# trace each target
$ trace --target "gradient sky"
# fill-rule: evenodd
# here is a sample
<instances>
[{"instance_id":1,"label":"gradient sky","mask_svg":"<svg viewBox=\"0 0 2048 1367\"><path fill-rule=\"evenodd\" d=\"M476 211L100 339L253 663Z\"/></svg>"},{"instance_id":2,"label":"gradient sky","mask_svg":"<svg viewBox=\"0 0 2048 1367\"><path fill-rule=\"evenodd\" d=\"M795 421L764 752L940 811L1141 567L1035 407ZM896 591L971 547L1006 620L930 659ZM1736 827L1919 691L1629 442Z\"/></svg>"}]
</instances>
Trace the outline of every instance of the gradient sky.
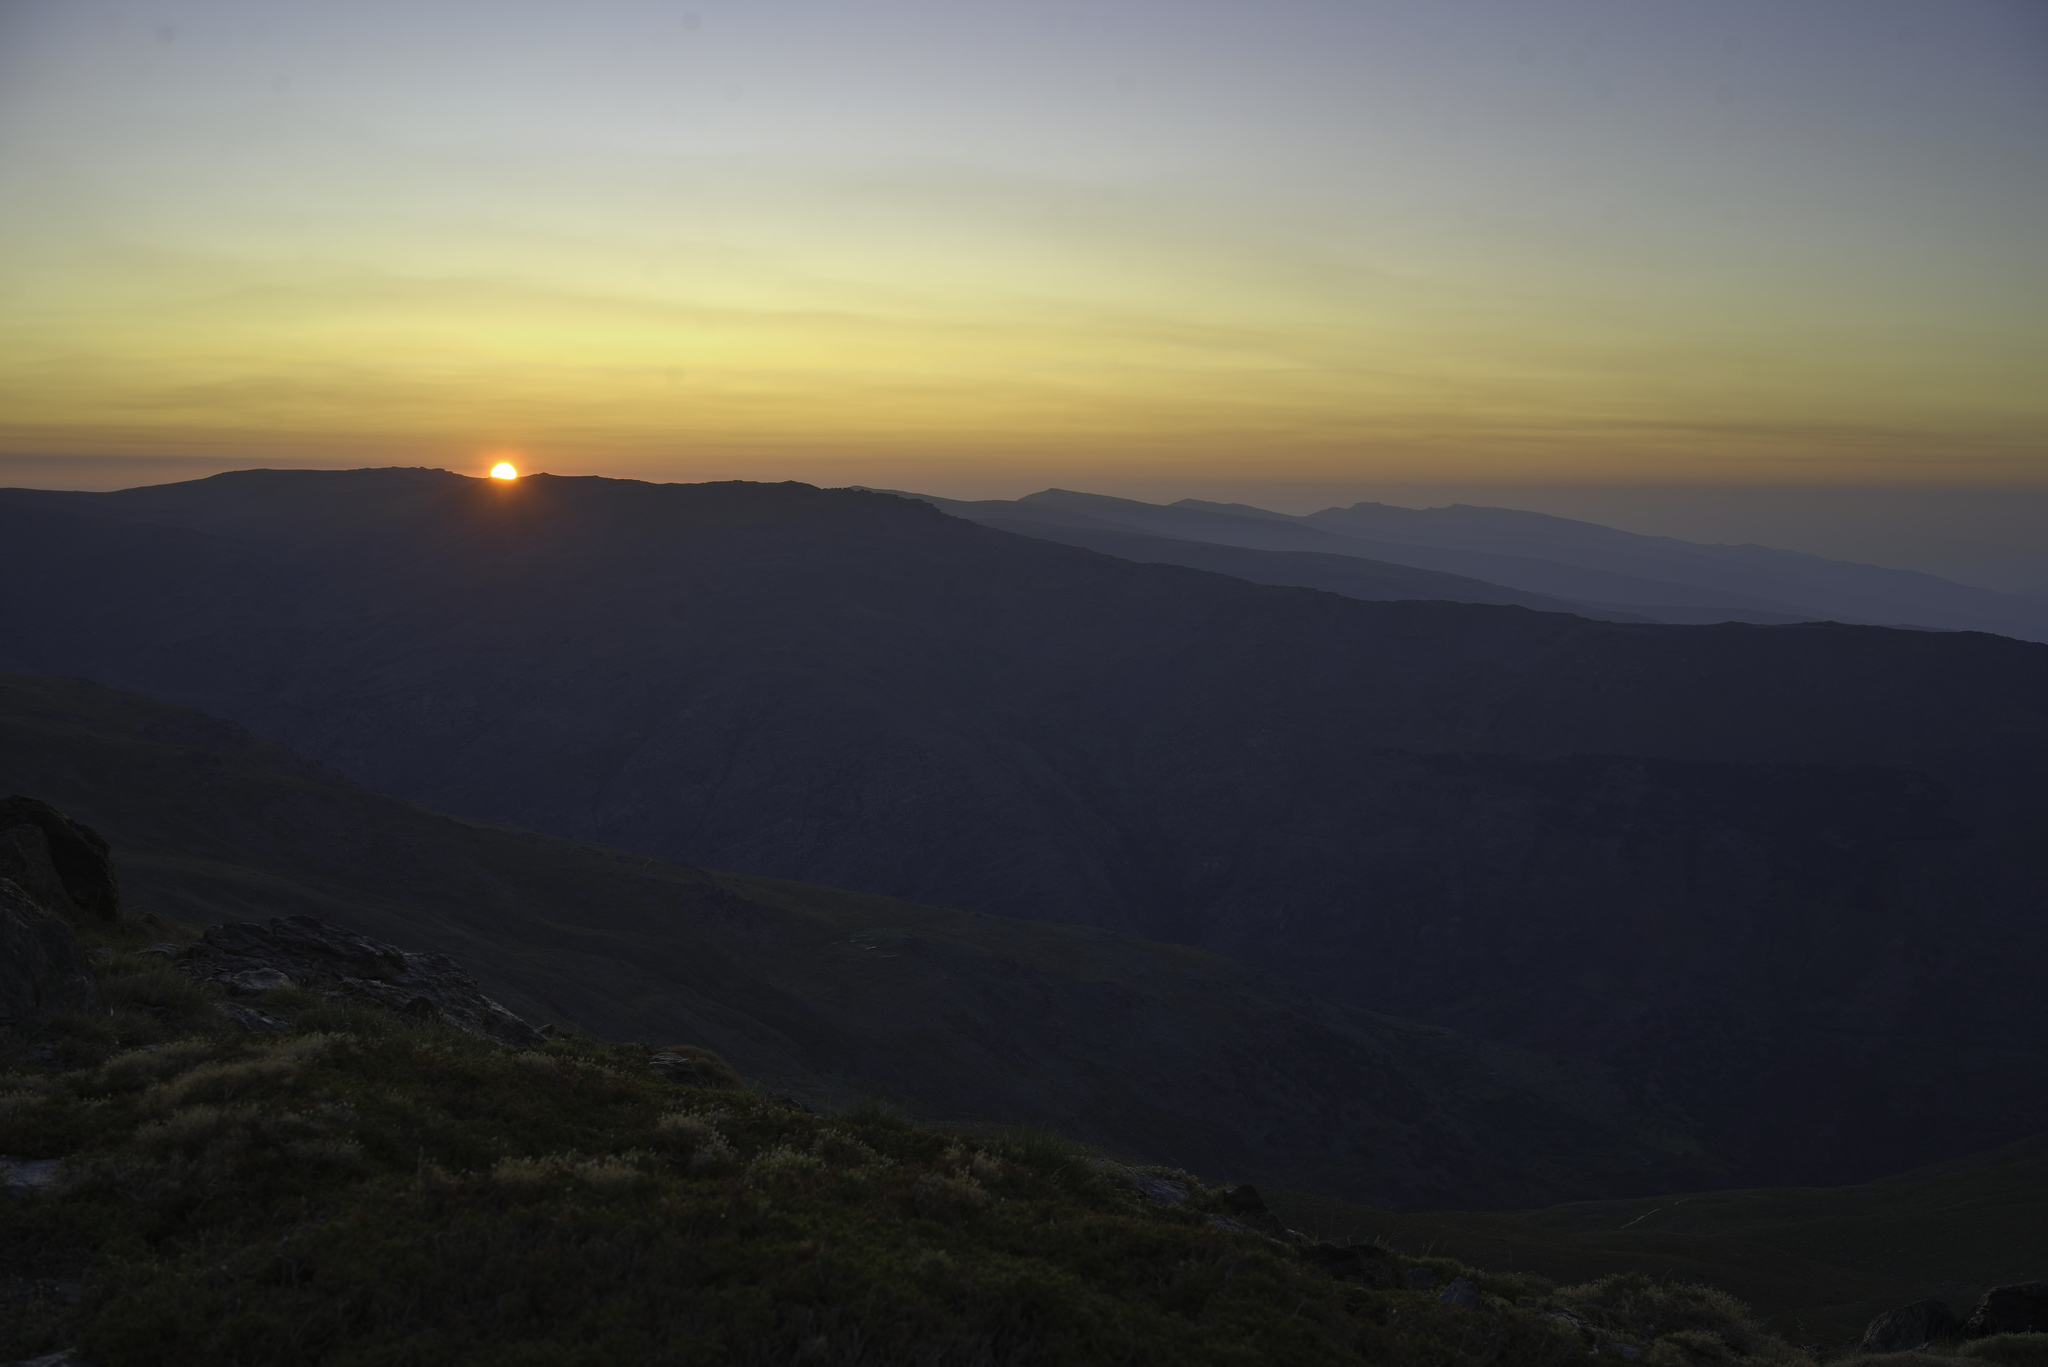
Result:
<instances>
[{"instance_id":1,"label":"gradient sky","mask_svg":"<svg viewBox=\"0 0 2048 1367\"><path fill-rule=\"evenodd\" d=\"M1412 486L2048 487L2048 6L2037 0L947 0L386 0L172 3L0 0L0 450L57 473L199 465L420 463L479 470L500 450L554 471L857 482L990 497L1059 483L1149 496L1301 488L1306 505Z\"/></svg>"}]
</instances>

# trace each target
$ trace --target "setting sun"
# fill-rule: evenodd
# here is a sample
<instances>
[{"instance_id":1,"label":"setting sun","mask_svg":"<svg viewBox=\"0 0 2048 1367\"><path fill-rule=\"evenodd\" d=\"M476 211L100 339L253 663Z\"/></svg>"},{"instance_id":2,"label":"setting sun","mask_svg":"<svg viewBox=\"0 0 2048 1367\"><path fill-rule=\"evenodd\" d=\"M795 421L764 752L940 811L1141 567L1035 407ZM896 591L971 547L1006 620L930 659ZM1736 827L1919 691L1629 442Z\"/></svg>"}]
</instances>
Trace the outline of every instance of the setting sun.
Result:
<instances>
[{"instance_id":1,"label":"setting sun","mask_svg":"<svg viewBox=\"0 0 2048 1367\"><path fill-rule=\"evenodd\" d=\"M518 478L518 471L510 462L500 462L492 467L490 474L492 478L504 480L511 480Z\"/></svg>"}]
</instances>

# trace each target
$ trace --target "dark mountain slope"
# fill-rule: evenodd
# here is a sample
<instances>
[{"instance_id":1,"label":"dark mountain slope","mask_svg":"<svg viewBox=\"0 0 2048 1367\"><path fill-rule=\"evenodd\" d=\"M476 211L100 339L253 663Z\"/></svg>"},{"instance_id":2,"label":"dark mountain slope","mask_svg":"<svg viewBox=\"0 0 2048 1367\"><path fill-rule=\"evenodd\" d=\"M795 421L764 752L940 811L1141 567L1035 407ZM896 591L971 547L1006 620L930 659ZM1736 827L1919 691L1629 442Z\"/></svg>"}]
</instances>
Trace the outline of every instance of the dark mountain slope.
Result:
<instances>
[{"instance_id":1,"label":"dark mountain slope","mask_svg":"<svg viewBox=\"0 0 2048 1367\"><path fill-rule=\"evenodd\" d=\"M1617 621L1751 621L1776 623L1812 619L1813 613L1760 611L1748 606L1680 607L1635 610L1565 598L1408 563L1406 547L1389 560L1376 560L1358 539L1327 531L1304 520L1235 505L1176 505L1170 508L1102 496L1050 490L1021 500L953 500L926 494L886 491L927 502L949 514L1006 531L1084 547L1142 563L1172 564L1227 574L1261 584L1316 588L1373 601L1425 599L1514 605Z\"/></svg>"},{"instance_id":2,"label":"dark mountain slope","mask_svg":"<svg viewBox=\"0 0 2048 1367\"><path fill-rule=\"evenodd\" d=\"M1075 518L1162 535L1270 551L1310 551L1363 558L1372 563L1491 583L1497 591L1589 604L1588 616L1637 621L1627 610L1659 620L1690 622L1741 621L1765 623L1818 620L1832 615L1767 591L1759 595L1749 583L1735 590L1667 571L1693 568L1694 561L1615 557L1617 564L1481 533L1447 545L1439 538L1376 534L1380 526L1353 522L1336 509L1301 519L1245 507L1186 500L1167 506L1061 489L1048 489L1016 501L1011 507L1024 515ZM1455 601L1515 601L1444 593Z\"/></svg>"},{"instance_id":3,"label":"dark mountain slope","mask_svg":"<svg viewBox=\"0 0 2048 1367\"><path fill-rule=\"evenodd\" d=\"M1041 520L982 515L971 519L996 529L1085 548L1139 563L1171 564L1223 574L1261 584L1314 588L1372 601L1427 599L1523 606L1537 611L1566 612L1607 620L1650 621L1654 618L1511 589L1470 578L1350 556L1313 551L1271 551L1189 540L1106 527L1076 526ZM968 516L927 497L943 510Z\"/></svg>"},{"instance_id":4,"label":"dark mountain slope","mask_svg":"<svg viewBox=\"0 0 2048 1367\"><path fill-rule=\"evenodd\" d=\"M1574 1282L1624 1269L1671 1283L1711 1284L1737 1294L1777 1329L1800 1342L1855 1343L1874 1316L1930 1296L1944 1300L1965 1317L1987 1288L2038 1280L2044 1269L2043 1227L2048 1227L2048 1134L1982 1154L1865 1184L1842 1187L1724 1191L1623 1201L1582 1203L1519 1213L1432 1212L1399 1214L1350 1208L1311 1196L1269 1193L1273 1207L1295 1226L1325 1239L1379 1239L1405 1252L1427 1250Z\"/></svg>"},{"instance_id":5,"label":"dark mountain slope","mask_svg":"<svg viewBox=\"0 0 2048 1367\"><path fill-rule=\"evenodd\" d=\"M2048 611L2022 596L1961 584L1931 574L1842 561L1755 545L1713 545L1629 533L1591 523L1519 510L1461 505L1419 510L1362 502L1347 508L1330 508L1294 522L1370 541L1537 560L1798 604L1807 614L1878 623L1910 622L1938 628L1993 631L2035 641L2048 640ZM1203 513L1240 511L1234 506L1185 501L1173 506ZM1405 551L1385 557L1407 563Z\"/></svg>"},{"instance_id":6,"label":"dark mountain slope","mask_svg":"<svg viewBox=\"0 0 2048 1367\"><path fill-rule=\"evenodd\" d=\"M1393 1207L1526 1205L1565 1197L1640 1193L1715 1180L1725 1171L1679 1131L1626 1104L1602 1071L1322 1002L1266 975L1201 951L1092 930L940 910L842 890L707 872L510 829L457 821L358 787L293 753L205 715L75 681L0 675L0 790L40 793L110 837L129 914L159 913L196 925L307 913L411 949L449 952L512 1010L612 1036L712 1046L749 1073L821 1103L884 1095L930 1118L1043 1123L1147 1159L1300 1185Z\"/></svg>"},{"instance_id":7,"label":"dark mountain slope","mask_svg":"<svg viewBox=\"0 0 2048 1367\"><path fill-rule=\"evenodd\" d=\"M1485 602L1518 602L1554 611L1560 598L1581 614L1608 620L1653 620L1675 623L1748 622L1764 624L1821 620L1995 633L2048 642L2048 612L2025 596L1964 585L1929 574L1840 561L1753 545L1703 545L1520 510L1463 505L1418 509L1367 503L1297 517L1245 505L1185 499L1170 505L1050 488L1017 500L960 501L915 494L952 514L992 525L1040 523L1033 535L1109 549L1074 533L1145 535L1238 550L1231 566L1201 564L1262 583L1305 583L1294 557L1307 553L1363 559L1362 579L1404 569L1414 578L1409 596ZM1156 546L1146 560L1194 565L1183 553L1160 554ZM1311 585L1349 593L1343 582ZM1472 592L1475 581L1490 586L1481 597ZM1367 591L1354 597L1397 596Z\"/></svg>"},{"instance_id":8,"label":"dark mountain slope","mask_svg":"<svg viewBox=\"0 0 2048 1367\"><path fill-rule=\"evenodd\" d=\"M431 471L251 473L111 495L6 494L0 530L16 550L0 664L90 677L216 711L412 800L626 848L986 911L1108 926L1218 949L1286 974L1319 994L1621 1064L1640 1093L1677 1105L1757 1182L1848 1180L2048 1129L2044 1005L2029 968L2042 953L2048 865L2048 648L1990 636L1840 627L1650 627L1448 602L1373 603L1121 560L954 520L914 500L793 485L658 486L534 477L506 487Z\"/></svg>"}]
</instances>

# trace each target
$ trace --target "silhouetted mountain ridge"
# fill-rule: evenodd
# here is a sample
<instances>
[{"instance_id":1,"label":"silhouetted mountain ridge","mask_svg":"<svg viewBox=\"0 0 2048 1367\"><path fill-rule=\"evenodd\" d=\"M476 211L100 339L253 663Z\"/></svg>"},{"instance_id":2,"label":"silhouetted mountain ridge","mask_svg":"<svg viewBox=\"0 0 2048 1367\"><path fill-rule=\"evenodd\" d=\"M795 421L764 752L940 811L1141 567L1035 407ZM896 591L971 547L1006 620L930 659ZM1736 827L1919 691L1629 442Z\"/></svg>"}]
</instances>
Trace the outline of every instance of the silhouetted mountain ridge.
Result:
<instances>
[{"instance_id":1,"label":"silhouetted mountain ridge","mask_svg":"<svg viewBox=\"0 0 2048 1367\"><path fill-rule=\"evenodd\" d=\"M1293 979L1320 996L1605 1063L1756 1182L1836 1181L1877 1175L2048 1128L2043 1007L2028 968L2042 948L2048 648L1994 636L1826 625L1673 627L1442 601L1373 602L1108 556L972 524L908 498L795 485L666 486L540 476L505 485L431 472L255 472L120 494L5 493L0 523L25 568L7 581L6 667L88 677L222 714L382 789L445 809L654 855L1010 915L1109 927L1213 949Z\"/></svg>"},{"instance_id":2,"label":"silhouetted mountain ridge","mask_svg":"<svg viewBox=\"0 0 2048 1367\"><path fill-rule=\"evenodd\" d=\"M1762 624L1826 620L1947 630L1984 630L2048 642L2048 610L2030 597L1960 584L1927 573L1846 562L1760 546L1693 543L1523 510L1464 505L1416 509L1366 502L1298 517L1246 505L1185 499L1168 506L1065 489L1050 489L1015 500L957 501L910 493L958 516L1021 530L1035 522L1030 534L1087 545L1075 532L1142 534L1239 550L1227 571L1260 583L1303 584L1302 553L1361 558L1379 575L1396 566L1444 579L1409 578L1405 596L1511 603L1614 620L1649 619L1690 624L1735 620ZM1367 598L1395 597L1365 574L1312 585ZM1179 548L1155 546L1142 558L1171 563L1196 564Z\"/></svg>"}]
</instances>

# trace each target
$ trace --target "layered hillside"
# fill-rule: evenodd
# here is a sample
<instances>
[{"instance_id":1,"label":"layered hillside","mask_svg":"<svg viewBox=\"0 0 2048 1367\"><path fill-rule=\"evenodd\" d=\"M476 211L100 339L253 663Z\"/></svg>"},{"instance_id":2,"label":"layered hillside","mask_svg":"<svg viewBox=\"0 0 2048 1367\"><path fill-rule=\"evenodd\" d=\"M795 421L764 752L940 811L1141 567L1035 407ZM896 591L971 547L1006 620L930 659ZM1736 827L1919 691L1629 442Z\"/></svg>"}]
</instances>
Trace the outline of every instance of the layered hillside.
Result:
<instances>
[{"instance_id":1,"label":"layered hillside","mask_svg":"<svg viewBox=\"0 0 2048 1367\"><path fill-rule=\"evenodd\" d=\"M2029 597L1961 584L1931 574L1835 560L1755 545L1711 545L1630 533L1596 524L1521 510L1463 505L1423 509L1364 503L1298 517L1249 506L1188 499L1170 505L1050 488L1018 500L961 501L907 494L972 520L1138 559L1213 569L1263 583L1314 586L1369 599L1408 597L1525 605L1612 620L1650 620L1674 623L1834 621L1994 632L2032 641L2048 641L2048 607Z\"/></svg>"},{"instance_id":2,"label":"layered hillside","mask_svg":"<svg viewBox=\"0 0 2048 1367\"><path fill-rule=\"evenodd\" d=\"M431 471L259 472L108 495L6 494L0 524L26 569L9 579L0 664L92 679L211 710L406 799L650 855L1201 946L1270 970L1319 995L1616 1067L1640 1104L1683 1117L1698 1141L1759 1183L1869 1178L2048 1128L2044 1003L2030 976L2044 941L2048 648L1997 637L1819 625L1680 627L1611 623L1495 605L1364 601L1116 558L980 527L903 498L794 485L656 486L535 476L507 486Z\"/></svg>"},{"instance_id":3,"label":"layered hillside","mask_svg":"<svg viewBox=\"0 0 2048 1367\"><path fill-rule=\"evenodd\" d=\"M129 913L198 926L305 914L409 949L450 954L513 1012L615 1039L676 1040L717 1050L758 1083L826 1108L879 1096L927 1119L1046 1125L1149 1161L1331 1192L1384 1207L1514 1206L1712 1183L1726 1172L1678 1127L1626 1102L1604 1071L1320 1001L1288 983L1205 952L1102 931L936 909L835 889L723 874L435 814L369 790L215 718L74 681L0 677L0 790L40 795L109 837Z\"/></svg>"}]
</instances>

